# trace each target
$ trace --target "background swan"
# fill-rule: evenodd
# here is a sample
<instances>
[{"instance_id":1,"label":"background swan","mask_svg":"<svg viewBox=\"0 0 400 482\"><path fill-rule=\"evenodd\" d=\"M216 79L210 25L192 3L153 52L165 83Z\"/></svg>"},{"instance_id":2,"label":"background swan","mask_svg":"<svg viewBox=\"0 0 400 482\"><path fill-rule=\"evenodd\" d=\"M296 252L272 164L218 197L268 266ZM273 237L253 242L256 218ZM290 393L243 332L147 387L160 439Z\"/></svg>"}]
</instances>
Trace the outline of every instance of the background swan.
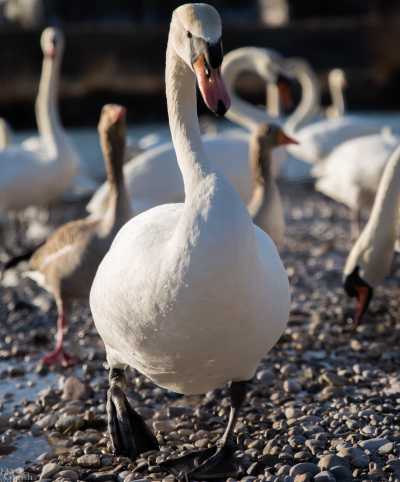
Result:
<instances>
[{"instance_id":1,"label":"background swan","mask_svg":"<svg viewBox=\"0 0 400 482\"><path fill-rule=\"evenodd\" d=\"M339 117L320 120L309 125L296 132L296 136L299 142L298 146L289 146L288 151L296 158L314 164L324 160L332 150L340 144L346 141L357 137L374 134L380 131L382 127L380 120L359 115L352 115L346 114ZM344 110L343 83L341 88L337 83L335 91L335 96L340 98Z\"/></svg>"},{"instance_id":2,"label":"background swan","mask_svg":"<svg viewBox=\"0 0 400 482\"><path fill-rule=\"evenodd\" d=\"M390 129L386 128L379 133L350 140L338 146L326 159L323 163L316 166L313 170L313 175L317 178L316 189L325 195L349 207L352 212L352 237L356 238L359 234L361 209L366 208L370 209L374 201L382 174L391 154L400 142L400 137L393 135Z\"/></svg>"},{"instance_id":3,"label":"background swan","mask_svg":"<svg viewBox=\"0 0 400 482\"><path fill-rule=\"evenodd\" d=\"M55 104L63 45L63 38L59 31L49 27L43 32L41 40L42 48L44 54L41 79L36 107L40 141L11 146L0 152L0 211L4 212L23 209L32 205L46 205L60 198L71 186L75 177L79 171L79 160L73 147L65 133L59 121L58 111Z\"/></svg>"},{"instance_id":4,"label":"background swan","mask_svg":"<svg viewBox=\"0 0 400 482\"><path fill-rule=\"evenodd\" d=\"M187 4L175 9L172 19L167 49L166 90L171 133L185 187L185 203L159 206L136 216L121 229L97 272L90 295L90 304L96 326L105 344L110 371L110 383L107 406L110 432L114 452L135 458L142 452L159 447L157 441L128 401L125 392L125 368L132 365L159 385L184 394L200 394L231 381L231 415L226 431L217 446L178 459L168 460L160 465L176 475L180 473L197 480L219 475L223 478L236 468L231 459L234 450L233 430L239 408L244 399L247 381L252 377L260 360L276 342L285 328L289 312L289 289L287 276L273 242L266 234L254 225L238 194L215 165L208 160L203 148L197 116L195 76L206 104L221 115L226 111L228 100L219 71L222 55L220 19L215 9L205 4Z\"/></svg>"},{"instance_id":5,"label":"background swan","mask_svg":"<svg viewBox=\"0 0 400 482\"><path fill-rule=\"evenodd\" d=\"M163 203L184 201L184 189L182 177L176 162L176 156L172 143L168 142L150 149L137 156L127 163L124 170L128 191L131 197L133 211L138 213ZM275 59L280 59L277 54L265 49L253 48L244 48L227 54L227 59L223 66L223 77L227 77L227 81L232 97L232 105L228 115L230 119L249 129L268 120L265 110L255 107L242 100L233 92L234 82L240 73L244 71L256 71L263 79L272 81L276 78L279 68ZM215 158L218 165L228 179L238 190L244 202L249 202L251 195L251 172L248 161L248 153L249 133L233 129L218 135L211 134L203 137L204 146L207 156ZM107 187L103 184L94 195L87 207L88 211L92 213L101 212L103 203L107 196Z\"/></svg>"},{"instance_id":6,"label":"background swan","mask_svg":"<svg viewBox=\"0 0 400 482\"><path fill-rule=\"evenodd\" d=\"M10 127L6 120L4 118L0 118L0 150L4 149L5 148L11 144L12 140L12 132Z\"/></svg>"},{"instance_id":7,"label":"background swan","mask_svg":"<svg viewBox=\"0 0 400 482\"><path fill-rule=\"evenodd\" d=\"M386 165L379 186L368 222L353 247L347 259L344 270L344 285L346 293L351 297L355 297L357 301L355 319L356 323L360 322L367 309L373 295L373 288L384 280L390 271L396 244L399 235L400 207L400 145L394 151Z\"/></svg>"}]
</instances>

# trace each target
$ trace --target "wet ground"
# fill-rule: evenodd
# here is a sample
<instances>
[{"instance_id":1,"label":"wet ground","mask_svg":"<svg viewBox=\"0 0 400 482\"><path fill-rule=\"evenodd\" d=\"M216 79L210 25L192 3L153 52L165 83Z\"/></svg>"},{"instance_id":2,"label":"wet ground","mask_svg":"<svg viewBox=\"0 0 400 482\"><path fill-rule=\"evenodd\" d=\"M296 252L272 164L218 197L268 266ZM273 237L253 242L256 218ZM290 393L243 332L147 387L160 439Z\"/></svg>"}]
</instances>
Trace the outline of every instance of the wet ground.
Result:
<instances>
[{"instance_id":1,"label":"wet ground","mask_svg":"<svg viewBox=\"0 0 400 482\"><path fill-rule=\"evenodd\" d=\"M287 244L282 256L291 280L293 300L290 323L279 343L261 365L249 392L237 426L238 451L236 455L241 467L236 479L282 482L373 480L379 482L400 480L400 400L399 349L400 331L398 284L400 265L396 259L393 272L383 286L379 287L365 323L354 330L351 318L352 300L346 299L341 286L341 272L349 247L349 213L346 209L315 193L311 186L303 186L281 185L287 216ZM181 397L155 386L139 374L130 372L132 402L156 433L161 447L160 452L146 454L136 461L110 455L108 444L105 407L107 376L103 345L95 330L87 307L77 305L67 337L70 350L80 357L80 363L74 368L48 370L40 364L41 355L53 347L56 312L51 297L23 275L24 264L6 275L0 288L0 480L44 480L73 481L77 480L130 482L134 480L161 480L167 477L156 464L173 454L209 446L222 434L228 411L228 397L224 389L199 397ZM13 225L4 231L0 260L4 260L19 245L29 245L22 228L18 240ZM50 220L55 226L83 212L83 205L64 205L53 209Z\"/></svg>"}]
</instances>

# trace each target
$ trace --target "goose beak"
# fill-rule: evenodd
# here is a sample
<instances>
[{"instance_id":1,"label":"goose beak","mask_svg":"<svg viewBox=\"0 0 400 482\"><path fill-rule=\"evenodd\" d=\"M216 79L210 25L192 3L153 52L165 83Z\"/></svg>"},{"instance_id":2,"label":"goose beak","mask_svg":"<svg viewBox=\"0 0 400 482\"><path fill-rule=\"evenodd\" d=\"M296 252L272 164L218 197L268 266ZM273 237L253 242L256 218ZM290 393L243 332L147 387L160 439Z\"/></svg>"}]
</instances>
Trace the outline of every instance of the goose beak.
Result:
<instances>
[{"instance_id":1,"label":"goose beak","mask_svg":"<svg viewBox=\"0 0 400 482\"><path fill-rule=\"evenodd\" d=\"M224 116L230 106L230 99L220 72L220 68L213 68L209 66L203 53L194 61L193 66L201 94L205 103L210 110L219 116Z\"/></svg>"},{"instance_id":2,"label":"goose beak","mask_svg":"<svg viewBox=\"0 0 400 482\"><path fill-rule=\"evenodd\" d=\"M286 145L293 144L298 145L299 143L298 141L286 135L282 130L278 132L278 137L277 141L278 145Z\"/></svg>"}]
</instances>

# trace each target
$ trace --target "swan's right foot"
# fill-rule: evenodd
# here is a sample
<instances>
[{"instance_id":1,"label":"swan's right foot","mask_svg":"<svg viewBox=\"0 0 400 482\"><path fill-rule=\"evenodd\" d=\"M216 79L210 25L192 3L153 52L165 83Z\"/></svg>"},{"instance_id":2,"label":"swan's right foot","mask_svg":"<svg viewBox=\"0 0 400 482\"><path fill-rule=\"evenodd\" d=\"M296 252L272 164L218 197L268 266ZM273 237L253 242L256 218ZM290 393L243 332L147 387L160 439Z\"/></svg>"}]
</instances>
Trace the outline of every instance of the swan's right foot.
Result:
<instances>
[{"instance_id":1,"label":"swan's right foot","mask_svg":"<svg viewBox=\"0 0 400 482\"><path fill-rule=\"evenodd\" d=\"M68 353L64 350L62 346L57 346L55 350L45 355L42 359L42 363L50 366L59 364L63 367L68 367L76 364L79 360L78 358Z\"/></svg>"},{"instance_id":2,"label":"swan's right foot","mask_svg":"<svg viewBox=\"0 0 400 482\"><path fill-rule=\"evenodd\" d=\"M107 402L108 428L111 440L112 450L114 454L128 457L134 460L142 453L152 450L158 450L159 446L156 438L146 424L143 419L131 406L128 401L124 391L126 383L124 370L120 369L110 369L110 387L108 391Z\"/></svg>"}]
</instances>

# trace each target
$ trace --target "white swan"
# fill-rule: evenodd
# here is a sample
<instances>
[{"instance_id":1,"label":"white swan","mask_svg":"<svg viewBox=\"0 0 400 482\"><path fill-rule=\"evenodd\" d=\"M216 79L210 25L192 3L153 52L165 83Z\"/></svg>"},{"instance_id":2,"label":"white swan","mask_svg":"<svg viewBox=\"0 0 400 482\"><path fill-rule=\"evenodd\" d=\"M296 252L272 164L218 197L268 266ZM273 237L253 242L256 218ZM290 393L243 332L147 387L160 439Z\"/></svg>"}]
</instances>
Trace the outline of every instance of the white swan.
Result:
<instances>
[{"instance_id":1,"label":"white swan","mask_svg":"<svg viewBox=\"0 0 400 482\"><path fill-rule=\"evenodd\" d=\"M389 273L392 263L396 242L399 234L398 230L400 218L400 146L398 146L391 155L383 173L368 222L353 247L347 259L344 270L344 287L347 294L351 297L356 297L357 304L354 322L359 323L367 310L373 295L373 288L382 282Z\"/></svg>"},{"instance_id":2,"label":"white swan","mask_svg":"<svg viewBox=\"0 0 400 482\"><path fill-rule=\"evenodd\" d=\"M110 386L107 405L110 431L114 452L136 458L140 452L157 448L157 443L140 417L129 404L125 394L125 369L128 365L136 368L160 386L185 394L201 394L231 381L232 409L226 432L216 447L161 464L167 470L201 480L221 470L220 478L225 478L219 462L234 452L232 432L237 413L245 394L245 381L252 378L261 359L278 340L285 328L289 312L289 287L286 273L273 242L263 231L254 226L248 213L237 192L205 153L198 124L196 101L196 77L204 100L211 110L224 114L229 102L220 74L222 55L220 17L214 8L206 4L185 4L173 12L167 49L166 90L171 133L185 187L185 203L159 206L136 216L121 229L99 268L91 289L90 302L95 324L105 344L110 371ZM195 457L199 457L199 466L193 466Z\"/></svg>"},{"instance_id":3,"label":"white swan","mask_svg":"<svg viewBox=\"0 0 400 482\"><path fill-rule=\"evenodd\" d=\"M4 149L11 144L12 138L12 132L10 127L6 120L4 118L0 118L0 150Z\"/></svg>"},{"instance_id":4,"label":"white swan","mask_svg":"<svg viewBox=\"0 0 400 482\"><path fill-rule=\"evenodd\" d=\"M48 28L43 32L41 40L44 58L38 98L36 103L38 126L40 134L40 142L33 142L7 148L0 152L0 211L3 212L23 209L31 205L46 205L58 199L72 184L74 178L78 172L79 160L59 121L58 114L54 101L57 89L63 41L58 31L52 28Z\"/></svg>"},{"instance_id":5,"label":"white swan","mask_svg":"<svg viewBox=\"0 0 400 482\"><path fill-rule=\"evenodd\" d=\"M316 189L325 195L349 207L352 212L352 237L356 238L359 234L361 208L370 208L373 204L382 174L391 154L400 141L400 137L393 135L389 129L385 128L379 133L350 140L340 145L328 156L324 162L315 166L312 172L317 179Z\"/></svg>"},{"instance_id":6,"label":"white swan","mask_svg":"<svg viewBox=\"0 0 400 482\"><path fill-rule=\"evenodd\" d=\"M128 162L124 169L128 191L131 195L133 211L139 213L157 205L169 202L181 202L184 198L184 188L181 174L176 163L176 155L172 145L168 142L150 149ZM235 81L239 73L247 70L254 71L267 81L274 81L279 70L278 62L279 58L278 54L266 49L254 48L242 48L227 54L223 67L223 75L232 96L232 105L228 115L231 120L250 130L257 126L261 122L265 122L269 120L264 110L251 105L241 100L233 91ZM224 133L217 135L207 135L202 138L207 156L215 158L224 174L237 189L245 203L250 200L252 184L248 156L249 133L234 128ZM107 187L103 184L95 194L87 206L88 211L94 213L101 212L103 203L107 196Z\"/></svg>"},{"instance_id":7,"label":"white swan","mask_svg":"<svg viewBox=\"0 0 400 482\"><path fill-rule=\"evenodd\" d=\"M304 127L296 132L296 137L299 141L299 145L289 147L288 150L295 158L314 164L320 162L337 146L342 143L353 138L373 134L379 132L381 128L381 122L376 119L357 115L350 115L346 114L335 118L329 118L318 121ZM337 82L332 93L334 102L341 105L338 112L344 112L345 106L342 88L344 84L340 84ZM338 71L333 77L339 77Z\"/></svg>"},{"instance_id":8,"label":"white swan","mask_svg":"<svg viewBox=\"0 0 400 482\"><path fill-rule=\"evenodd\" d=\"M78 170L75 175L70 189L64 194L64 198L69 199L73 199L81 197L87 197L95 191L97 187L97 183L86 174L85 168L82 164L78 153L60 121L58 92L59 88L61 66L65 44L64 36L62 31L53 27L44 29L41 40L41 44L44 57L43 67L35 109L39 136L31 136L22 143L22 147L28 150L35 151L49 148L47 133L49 127L58 131L60 139L62 138L62 147L58 153L61 162L78 164Z\"/></svg>"}]
</instances>

